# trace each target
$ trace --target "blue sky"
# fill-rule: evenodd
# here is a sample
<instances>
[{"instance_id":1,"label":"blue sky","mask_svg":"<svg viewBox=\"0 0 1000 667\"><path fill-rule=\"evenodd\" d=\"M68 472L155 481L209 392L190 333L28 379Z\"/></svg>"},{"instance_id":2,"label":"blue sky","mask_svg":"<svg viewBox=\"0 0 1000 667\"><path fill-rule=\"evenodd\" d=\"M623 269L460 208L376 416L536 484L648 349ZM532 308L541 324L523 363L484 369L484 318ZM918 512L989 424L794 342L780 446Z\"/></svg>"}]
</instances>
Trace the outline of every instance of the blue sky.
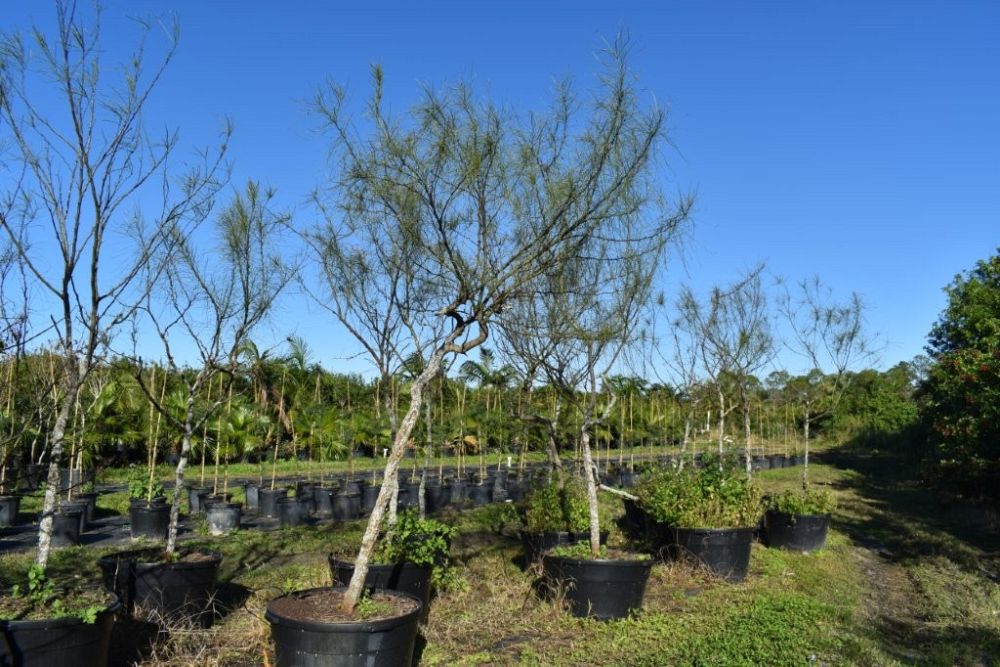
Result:
<instances>
[{"instance_id":1,"label":"blue sky","mask_svg":"<svg viewBox=\"0 0 1000 667\"><path fill-rule=\"evenodd\" d=\"M281 202L305 222L315 215L304 200L327 172L326 147L305 107L315 88L329 77L345 84L357 100L367 95L370 64L384 66L389 105L402 112L417 98L420 85L472 80L482 93L521 109L543 109L556 79L570 76L584 89L592 86L597 68L594 53L620 30L627 30L632 44L632 64L647 94L670 108L668 123L675 148L661 171L667 189L697 192L697 206L683 261L671 269L669 292L683 280L705 290L764 260L772 273L796 280L817 274L839 294L861 293L870 307L869 324L888 339L882 366L920 354L927 331L944 304L943 287L958 273L996 250L1000 237L1000 2L627 2L381 3L187 1L166 3L105 0L104 33L109 57L128 46L135 34L128 16L175 11L183 29L179 51L150 105L150 120L179 128L187 146L207 143L226 116L234 122L234 183L254 177L277 187ZM278 341L291 331L304 336L327 367L360 368L358 361L342 362L344 346L327 316L294 299L284 303L268 334ZM51 24L49 2L4 0L3 29Z\"/></svg>"}]
</instances>

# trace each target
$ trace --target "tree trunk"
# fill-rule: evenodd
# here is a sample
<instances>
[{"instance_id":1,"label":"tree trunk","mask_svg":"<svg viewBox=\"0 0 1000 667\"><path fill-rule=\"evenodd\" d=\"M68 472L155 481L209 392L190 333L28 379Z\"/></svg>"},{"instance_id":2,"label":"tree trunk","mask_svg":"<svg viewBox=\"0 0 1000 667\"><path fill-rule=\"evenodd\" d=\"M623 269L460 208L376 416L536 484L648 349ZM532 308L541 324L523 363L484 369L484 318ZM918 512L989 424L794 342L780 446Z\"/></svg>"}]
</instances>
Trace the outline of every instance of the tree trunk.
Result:
<instances>
[{"instance_id":1,"label":"tree trunk","mask_svg":"<svg viewBox=\"0 0 1000 667\"><path fill-rule=\"evenodd\" d=\"M49 558L53 525L53 513L56 508L58 487L60 483L59 464L63 451L66 427L69 421L72 406L80 383L75 358L67 360L66 382L65 391L52 431L50 456L42 510L42 518L39 525L38 547L35 562L44 569Z\"/></svg>"},{"instance_id":2,"label":"tree trunk","mask_svg":"<svg viewBox=\"0 0 1000 667\"><path fill-rule=\"evenodd\" d=\"M185 419L181 450L179 460L175 472L175 481L171 507L166 550L166 554L173 554L176 547L177 531L179 520L179 514L181 495L184 490L184 473L187 466L189 453L192 446L195 397L196 389L189 393Z\"/></svg>"},{"instance_id":3,"label":"tree trunk","mask_svg":"<svg viewBox=\"0 0 1000 667\"><path fill-rule=\"evenodd\" d=\"M374 550L384 516L398 478L398 468L405 451L405 447L415 425L422 405L424 390L439 369L446 349L443 344L430 357L427 365L414 381L410 391L410 406L399 427L383 474L383 483L368 521L359 552L356 558L354 571L344 596L342 608L345 613L352 613L361 596L371 554ZM446 345L450 344L461 332L456 330L447 338Z\"/></svg>"},{"instance_id":4,"label":"tree trunk","mask_svg":"<svg viewBox=\"0 0 1000 667\"><path fill-rule=\"evenodd\" d=\"M589 428L583 427L580 440L586 482L589 514L590 542L591 553L594 558L598 558L600 554L600 534L598 502L597 493L597 478L598 472L593 462L591 454Z\"/></svg>"}]
</instances>

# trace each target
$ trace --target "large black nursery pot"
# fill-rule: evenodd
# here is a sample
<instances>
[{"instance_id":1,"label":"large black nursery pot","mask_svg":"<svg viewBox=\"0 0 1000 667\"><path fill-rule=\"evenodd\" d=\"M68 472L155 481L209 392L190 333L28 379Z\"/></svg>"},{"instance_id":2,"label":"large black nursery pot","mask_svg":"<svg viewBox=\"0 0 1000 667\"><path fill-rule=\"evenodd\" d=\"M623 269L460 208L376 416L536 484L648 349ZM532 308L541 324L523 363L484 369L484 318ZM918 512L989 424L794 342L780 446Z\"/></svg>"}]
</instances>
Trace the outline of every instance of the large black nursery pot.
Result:
<instances>
[{"instance_id":1,"label":"large black nursery pot","mask_svg":"<svg viewBox=\"0 0 1000 667\"><path fill-rule=\"evenodd\" d=\"M52 526L51 545L55 547L76 546L80 544L81 525L84 515L84 510L80 508L67 508L54 511L52 515Z\"/></svg>"},{"instance_id":2,"label":"large black nursery pot","mask_svg":"<svg viewBox=\"0 0 1000 667\"><path fill-rule=\"evenodd\" d=\"M16 524L20 506L20 496L14 495L9 496L0 496L0 527L12 526Z\"/></svg>"},{"instance_id":3,"label":"large black nursery pot","mask_svg":"<svg viewBox=\"0 0 1000 667\"><path fill-rule=\"evenodd\" d=\"M245 507L248 512L256 512L259 508L259 498L260 484L253 482L248 482L244 484L245 496Z\"/></svg>"},{"instance_id":4,"label":"large black nursery pot","mask_svg":"<svg viewBox=\"0 0 1000 667\"><path fill-rule=\"evenodd\" d=\"M649 576L653 563L653 559L582 559L545 555L543 559L543 569L545 577L552 591L557 592L569 603L572 614L578 617L592 617L602 620L625 618L633 611L640 608Z\"/></svg>"},{"instance_id":5,"label":"large black nursery pot","mask_svg":"<svg viewBox=\"0 0 1000 667\"><path fill-rule=\"evenodd\" d=\"M580 542L589 541L590 537L589 531L570 532L562 531L547 531L539 533L533 533L522 531L520 535L522 544L525 554L526 561L530 564L541 560L545 552L557 546L574 544ZM601 531L599 540L602 544L606 543L608 536L608 531Z\"/></svg>"},{"instance_id":6,"label":"large black nursery pot","mask_svg":"<svg viewBox=\"0 0 1000 667\"><path fill-rule=\"evenodd\" d=\"M74 512L79 511L79 534L83 534L87 529L87 520L88 502L85 500L74 500L68 501L64 501L60 503L60 510L64 512Z\"/></svg>"},{"instance_id":7,"label":"large black nursery pot","mask_svg":"<svg viewBox=\"0 0 1000 667\"><path fill-rule=\"evenodd\" d=\"M321 599L343 589L318 588L295 592L275 599L269 603L265 616L271 626L272 638L275 644L275 667L325 667L331 665L342 667L398 667L411 665L422 605L419 599L404 593L392 592L395 596L412 600L414 608L403 615L381 620L345 622L326 622L305 618L294 612L299 606L323 608L331 603Z\"/></svg>"},{"instance_id":8,"label":"large black nursery pot","mask_svg":"<svg viewBox=\"0 0 1000 667\"><path fill-rule=\"evenodd\" d=\"M122 607L117 596L113 596L113 601L107 608L98 613L94 623L87 623L76 617L67 617L55 619L0 621L0 667L103 667L107 665L111 632L117 611Z\"/></svg>"},{"instance_id":9,"label":"large black nursery pot","mask_svg":"<svg viewBox=\"0 0 1000 667\"><path fill-rule=\"evenodd\" d=\"M361 517L370 515L374 508L379 494L381 490L381 484L373 484L364 486L361 492L359 513ZM334 506L335 518L336 516L336 506L337 502L335 499ZM356 518L352 516L347 518ZM348 501L340 501L345 503Z\"/></svg>"},{"instance_id":10,"label":"large black nursery pot","mask_svg":"<svg viewBox=\"0 0 1000 667\"><path fill-rule=\"evenodd\" d=\"M478 507L489 504L491 502L492 492L491 486L485 482L484 483L467 487L468 496L474 506Z\"/></svg>"},{"instance_id":11,"label":"large black nursery pot","mask_svg":"<svg viewBox=\"0 0 1000 667\"><path fill-rule=\"evenodd\" d=\"M148 504L141 502L130 504L129 512L130 522L130 533L132 538L145 538L162 541L166 541L169 526L171 506L161 503Z\"/></svg>"},{"instance_id":12,"label":"large black nursery pot","mask_svg":"<svg viewBox=\"0 0 1000 667\"><path fill-rule=\"evenodd\" d=\"M308 505L298 497L280 499L277 503L277 510L280 526L297 526L305 523L308 516Z\"/></svg>"},{"instance_id":13,"label":"large black nursery pot","mask_svg":"<svg viewBox=\"0 0 1000 667\"><path fill-rule=\"evenodd\" d=\"M95 521L96 515L96 501L99 494L95 492L82 492L74 495L74 500L85 503L86 514L85 517L86 524L91 524Z\"/></svg>"},{"instance_id":14,"label":"large black nursery pot","mask_svg":"<svg viewBox=\"0 0 1000 667\"><path fill-rule=\"evenodd\" d=\"M341 492L333 496L333 515L336 520L341 521L352 520L358 518L361 514L361 495L356 493L345 493Z\"/></svg>"},{"instance_id":15,"label":"large black nursery pot","mask_svg":"<svg viewBox=\"0 0 1000 667\"><path fill-rule=\"evenodd\" d=\"M333 497L335 489L318 485L313 488L314 509L315 513L318 517L333 517Z\"/></svg>"},{"instance_id":16,"label":"large black nursery pot","mask_svg":"<svg viewBox=\"0 0 1000 667\"><path fill-rule=\"evenodd\" d=\"M127 613L131 613L136 607L143 608L165 619L182 617L205 626L211 621L213 613L212 604L218 571L223 556L215 551L199 550L179 553L179 559L172 561L163 560L163 552L155 549L113 553L98 560L104 586L119 596Z\"/></svg>"},{"instance_id":17,"label":"large black nursery pot","mask_svg":"<svg viewBox=\"0 0 1000 667\"><path fill-rule=\"evenodd\" d=\"M282 488L270 489L262 489L259 490L259 499L260 503L259 510L259 514L264 517L271 518L278 518L278 501L287 497L287 489Z\"/></svg>"},{"instance_id":18,"label":"large black nursery pot","mask_svg":"<svg viewBox=\"0 0 1000 667\"><path fill-rule=\"evenodd\" d=\"M670 542L666 547L666 553L675 560L688 560L707 567L714 573L732 583L743 581L746 576L749 564L753 532L754 528L669 528L664 531L661 527L658 533L670 535Z\"/></svg>"},{"instance_id":19,"label":"large black nursery pot","mask_svg":"<svg viewBox=\"0 0 1000 667\"><path fill-rule=\"evenodd\" d=\"M208 505L206 512L209 532L213 535L222 535L227 534L239 529L241 526L241 521L242 509L239 503L216 502Z\"/></svg>"},{"instance_id":20,"label":"large black nursery pot","mask_svg":"<svg viewBox=\"0 0 1000 667\"><path fill-rule=\"evenodd\" d=\"M211 487L188 487L189 510L190 514L195 514L204 512L205 508L204 503L204 499L212 493Z\"/></svg>"},{"instance_id":21,"label":"large black nursery pot","mask_svg":"<svg viewBox=\"0 0 1000 667\"><path fill-rule=\"evenodd\" d=\"M365 588L370 591L381 589L404 592L420 599L423 605L422 619L426 619L429 607L433 569L431 565L419 565L408 562L395 563L397 564L381 565L369 564L364 584ZM334 586L347 586L354 572L355 567L353 562L341 561L331 554L328 559Z\"/></svg>"},{"instance_id":22,"label":"large black nursery pot","mask_svg":"<svg viewBox=\"0 0 1000 667\"><path fill-rule=\"evenodd\" d=\"M808 553L823 548L826 540L830 519L830 515L794 515L771 510L765 513L764 522L766 542L769 547L780 548Z\"/></svg>"}]
</instances>

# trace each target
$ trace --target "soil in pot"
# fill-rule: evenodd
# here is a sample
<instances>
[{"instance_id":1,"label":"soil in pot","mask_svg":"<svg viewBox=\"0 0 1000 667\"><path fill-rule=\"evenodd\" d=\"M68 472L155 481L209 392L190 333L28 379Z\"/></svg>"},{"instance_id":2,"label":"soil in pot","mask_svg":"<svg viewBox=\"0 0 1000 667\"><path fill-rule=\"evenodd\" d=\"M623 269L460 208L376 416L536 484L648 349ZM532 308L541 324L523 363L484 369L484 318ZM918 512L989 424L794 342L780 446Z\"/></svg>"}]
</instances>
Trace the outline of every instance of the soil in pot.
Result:
<instances>
[{"instance_id":1,"label":"soil in pot","mask_svg":"<svg viewBox=\"0 0 1000 667\"><path fill-rule=\"evenodd\" d=\"M260 489L259 496L260 505L259 510L260 515L269 518L278 518L278 501L287 497L287 489L279 488L274 489Z\"/></svg>"},{"instance_id":2,"label":"soil in pot","mask_svg":"<svg viewBox=\"0 0 1000 667\"><path fill-rule=\"evenodd\" d=\"M103 667L108 664L109 643L116 613L122 606L117 596L111 595L112 600L105 609L97 614L93 623L88 623L77 617L72 616L55 619L0 621L0 666L35 667Z\"/></svg>"},{"instance_id":3,"label":"soil in pot","mask_svg":"<svg viewBox=\"0 0 1000 667\"><path fill-rule=\"evenodd\" d=\"M830 520L830 515L794 515L771 510L765 513L764 520L764 530L767 546L803 552L807 553L824 548Z\"/></svg>"},{"instance_id":4,"label":"soil in pot","mask_svg":"<svg viewBox=\"0 0 1000 667\"><path fill-rule=\"evenodd\" d=\"M653 562L650 558L641 559L626 553L609 551L606 559L582 559L556 556L551 554L543 556L543 572L551 592L568 602L573 615L579 617L592 617L602 620L625 618L633 611L640 608Z\"/></svg>"},{"instance_id":5,"label":"soil in pot","mask_svg":"<svg viewBox=\"0 0 1000 667\"><path fill-rule=\"evenodd\" d=\"M129 509L130 525L130 533L132 538L146 538L161 541L166 540L169 527L171 507L165 504L153 504L148 506L143 503L131 504Z\"/></svg>"},{"instance_id":6,"label":"soil in pot","mask_svg":"<svg viewBox=\"0 0 1000 667\"><path fill-rule=\"evenodd\" d=\"M754 528L724 528L720 529L674 528L668 531L674 536L667 552L674 560L686 560L705 566L714 573L732 583L743 581L747 573L750 557L753 532Z\"/></svg>"},{"instance_id":7,"label":"soil in pot","mask_svg":"<svg viewBox=\"0 0 1000 667\"><path fill-rule=\"evenodd\" d=\"M208 507L206 514L208 523L209 532L213 535L222 535L227 534L239 529L241 524L241 505L237 503L214 503Z\"/></svg>"},{"instance_id":8,"label":"soil in pot","mask_svg":"<svg viewBox=\"0 0 1000 667\"><path fill-rule=\"evenodd\" d=\"M215 613L212 605L217 574L223 555L213 551L199 550L178 553L174 559L167 559L162 551L155 548L107 555L98 561L104 585L120 597L127 614L138 608L146 610L158 620L169 620L181 617L207 627Z\"/></svg>"},{"instance_id":9,"label":"soil in pot","mask_svg":"<svg viewBox=\"0 0 1000 667\"><path fill-rule=\"evenodd\" d=\"M407 594L381 591L369 596L375 611L383 612L360 620L339 612L344 588L318 588L293 593L272 600L268 605L265 617L270 623L275 649L275 667L317 667L329 665L348 667L399 667L411 664L418 626L418 618L422 606L419 600Z\"/></svg>"},{"instance_id":10,"label":"soil in pot","mask_svg":"<svg viewBox=\"0 0 1000 667\"><path fill-rule=\"evenodd\" d=\"M12 495L10 496L0 496L0 527L14 526L17 522L20 505L21 496Z\"/></svg>"},{"instance_id":11,"label":"soil in pot","mask_svg":"<svg viewBox=\"0 0 1000 667\"><path fill-rule=\"evenodd\" d=\"M433 568L429 565L419 565L407 562L386 565L370 564L365 579L365 589L371 591L380 589L404 592L417 598L423 603L422 621L426 619L430 599ZM334 586L347 586L354 572L354 563L338 559L331 554L328 558Z\"/></svg>"}]
</instances>

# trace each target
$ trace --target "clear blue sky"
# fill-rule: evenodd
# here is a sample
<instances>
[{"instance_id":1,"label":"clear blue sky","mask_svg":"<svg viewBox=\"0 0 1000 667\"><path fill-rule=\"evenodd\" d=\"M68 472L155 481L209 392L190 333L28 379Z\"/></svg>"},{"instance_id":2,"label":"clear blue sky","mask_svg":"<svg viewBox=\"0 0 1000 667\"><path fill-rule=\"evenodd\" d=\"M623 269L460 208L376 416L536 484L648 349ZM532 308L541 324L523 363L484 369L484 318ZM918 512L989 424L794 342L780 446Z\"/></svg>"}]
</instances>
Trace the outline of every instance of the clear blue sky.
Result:
<instances>
[{"instance_id":1,"label":"clear blue sky","mask_svg":"<svg viewBox=\"0 0 1000 667\"><path fill-rule=\"evenodd\" d=\"M328 77L345 83L358 99L367 94L369 65L379 62L385 69L389 104L401 111L416 99L420 85L473 80L484 93L522 109L544 107L555 79L570 75L582 87L591 86L596 69L594 53L620 29L628 30L633 47L632 64L648 94L670 108L668 123L676 150L663 174L669 189L697 191L697 209L684 264L670 272L674 284L687 280L703 290L765 260L771 272L795 280L817 274L840 294L859 291L870 306L869 323L889 339L882 366L920 354L928 330L944 303L942 288L959 272L996 250L1000 237L1000 2L603 2L387 3L182 1L166 3L105 0L105 34L109 53L134 36L126 16L175 10L182 24L181 48L151 104L152 118L179 127L185 141L207 142L224 116L235 122L235 183L254 176L277 187L282 199L303 221L314 215L304 200L326 171L326 146L305 110L308 97ZM291 331L306 337L326 367L342 367L343 346L327 315L287 302L272 326L276 341ZM0 23L7 31L27 26L32 19L51 26L49 4L35 0L3 0Z\"/></svg>"}]
</instances>

